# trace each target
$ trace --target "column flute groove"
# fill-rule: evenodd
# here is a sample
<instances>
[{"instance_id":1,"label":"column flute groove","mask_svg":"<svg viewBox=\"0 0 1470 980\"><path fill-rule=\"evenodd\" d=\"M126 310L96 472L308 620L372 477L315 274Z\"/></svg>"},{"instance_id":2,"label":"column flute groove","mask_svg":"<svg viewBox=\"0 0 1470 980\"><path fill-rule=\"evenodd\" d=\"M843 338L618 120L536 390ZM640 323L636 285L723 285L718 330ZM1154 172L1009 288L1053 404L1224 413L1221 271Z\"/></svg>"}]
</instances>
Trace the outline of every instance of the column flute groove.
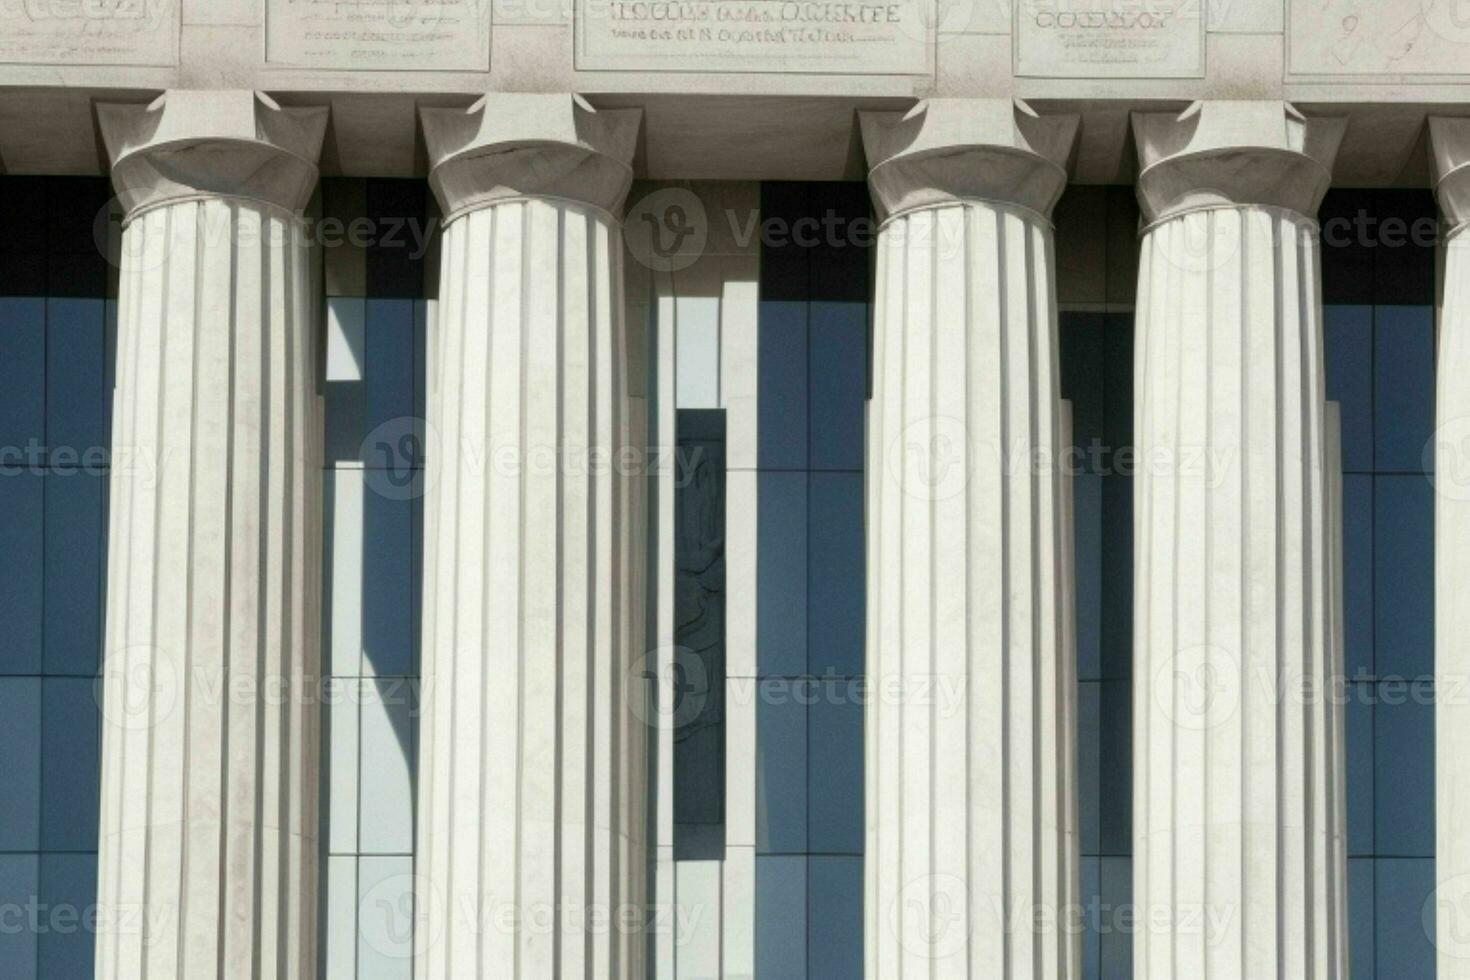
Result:
<instances>
[{"instance_id":1,"label":"column flute groove","mask_svg":"<svg viewBox=\"0 0 1470 980\"><path fill-rule=\"evenodd\" d=\"M423 918L415 975L422 978L642 977L645 872L642 679L631 673L643 652L636 611L642 572L641 457L633 458L623 319L621 209L642 114L637 110L597 112L567 95L495 95L466 110L424 109L422 119L432 164L431 183L446 215L434 388L427 417L435 454L427 487L424 607L424 719L419 806L419 897ZM474 732L475 751L465 751L464 732Z\"/></svg>"},{"instance_id":2,"label":"column flute groove","mask_svg":"<svg viewBox=\"0 0 1470 980\"><path fill-rule=\"evenodd\" d=\"M1340 978L1347 974L1342 960L1344 864L1337 853L1341 822L1341 728L1333 708L1339 683L1334 487L1325 390L1316 214L1344 128L1341 120L1307 118L1280 102L1204 102L1181 113L1136 114L1133 122L1141 169L1138 192L1145 219L1138 294L1136 535L1134 894L1141 926L1135 937L1135 975L1162 980L1179 976Z\"/></svg>"},{"instance_id":3,"label":"column flute groove","mask_svg":"<svg viewBox=\"0 0 1470 980\"><path fill-rule=\"evenodd\" d=\"M300 214L316 182L327 109L282 109L255 92L172 92L150 105L102 105L98 114L126 218L122 244L110 515L99 860L98 978L273 976L300 979L315 974L318 701L321 466L321 415L316 383L315 302Z\"/></svg>"},{"instance_id":4,"label":"column flute groove","mask_svg":"<svg viewBox=\"0 0 1470 980\"><path fill-rule=\"evenodd\" d=\"M873 194L885 219L879 234L873 391L868 424L868 674L871 680L866 881L866 975L875 980L929 977L1073 978L1080 975L1074 755L1075 674L1065 658L1074 654L1070 556L1071 540L1059 382L1051 210L1066 184L1066 162L1079 124L1076 117L1043 117L1012 101L930 100L909 113L861 114Z\"/></svg>"}]
</instances>

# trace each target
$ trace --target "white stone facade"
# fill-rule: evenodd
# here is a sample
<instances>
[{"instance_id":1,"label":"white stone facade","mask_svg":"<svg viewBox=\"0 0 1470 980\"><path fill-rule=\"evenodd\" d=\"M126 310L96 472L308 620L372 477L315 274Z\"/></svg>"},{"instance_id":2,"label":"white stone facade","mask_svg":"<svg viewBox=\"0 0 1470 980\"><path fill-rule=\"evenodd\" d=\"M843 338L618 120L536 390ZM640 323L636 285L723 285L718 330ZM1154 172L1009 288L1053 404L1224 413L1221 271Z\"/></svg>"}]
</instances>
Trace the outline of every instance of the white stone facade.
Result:
<instances>
[{"instance_id":1,"label":"white stone facade","mask_svg":"<svg viewBox=\"0 0 1470 980\"><path fill-rule=\"evenodd\" d=\"M865 675L884 691L864 707L864 977L1083 978L1077 691L1077 486L1062 462L1073 442L1073 407L1063 400L1058 319L1073 276L1103 275L1101 253L1058 256L1053 210L1069 185L1131 186L1140 206L1133 435L1141 462L1133 483L1132 900L1148 923L1131 938L1135 978L1349 978L1351 963L1346 714L1347 518L1342 413L1328 398L1318 210L1330 186L1434 189L1443 215L1437 339L1434 674L1441 693L1465 680L1470 611L1470 496L1442 470L1470 453L1470 69L1470 30L1444 0L1388 5L1352 0L830 2L610 0L293 3L283 0L139 0L132 3L0 2L0 168L7 174L108 174L122 218L112 443L172 461L151 484L114 472L108 514L98 906L112 921L141 908L146 929L99 928L98 979L310 977L322 973L321 746L324 339L320 245L304 233L323 175L423 180L438 208L427 344L427 421L437 443L424 489L421 718L416 751L412 968L415 978L765 978L755 935L767 773L759 717L737 682L762 677L759 616L761 244L720 225L721 215L760 210L759 181L867 181L876 225L862 506L866 538ZM675 597L676 473L666 468L537 469L532 458L656 458L685 408L724 411L722 817L720 838L697 861L675 851L675 735L659 712L683 671ZM1435 889L1421 911L1444 979L1470 977L1470 713L1449 699L1435 705ZM197 676L272 681L279 698L192 700ZM950 710L906 695L934 683L963 695ZM549 928L489 925L544 909ZM627 213L664 193L683 210ZM708 915L686 927L654 928L694 907ZM672 254L647 240L679 232Z\"/></svg>"}]
</instances>

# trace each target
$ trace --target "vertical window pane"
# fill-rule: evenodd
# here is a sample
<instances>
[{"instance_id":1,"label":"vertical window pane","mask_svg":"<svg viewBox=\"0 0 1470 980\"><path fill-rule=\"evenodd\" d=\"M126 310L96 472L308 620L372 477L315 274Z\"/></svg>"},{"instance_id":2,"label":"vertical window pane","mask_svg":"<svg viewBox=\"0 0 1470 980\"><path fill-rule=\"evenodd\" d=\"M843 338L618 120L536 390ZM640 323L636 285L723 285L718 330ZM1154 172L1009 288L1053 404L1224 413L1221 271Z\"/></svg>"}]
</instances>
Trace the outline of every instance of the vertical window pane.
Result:
<instances>
[{"instance_id":1,"label":"vertical window pane","mask_svg":"<svg viewBox=\"0 0 1470 980\"><path fill-rule=\"evenodd\" d=\"M97 860L93 854L43 854L40 858L40 906L45 915L45 924L38 941L39 976L47 980L93 980L95 935L91 925L95 920L97 881ZM95 846L95 836L88 846Z\"/></svg>"},{"instance_id":2,"label":"vertical window pane","mask_svg":"<svg viewBox=\"0 0 1470 980\"><path fill-rule=\"evenodd\" d=\"M757 852L763 854L800 854L807 851L807 708L793 697L795 686L785 681L762 682L757 714Z\"/></svg>"},{"instance_id":3,"label":"vertical window pane","mask_svg":"<svg viewBox=\"0 0 1470 980\"><path fill-rule=\"evenodd\" d=\"M0 297L0 362L5 373L0 387L0 448L8 465L14 465L19 453L28 453L37 448L44 448L46 439L44 419L46 366L45 349L45 299L32 297Z\"/></svg>"},{"instance_id":4,"label":"vertical window pane","mask_svg":"<svg viewBox=\"0 0 1470 980\"><path fill-rule=\"evenodd\" d=\"M808 488L808 564L807 587L808 623L808 671L815 675L857 676L864 672L865 614L866 595L862 473L811 473Z\"/></svg>"},{"instance_id":5,"label":"vertical window pane","mask_svg":"<svg viewBox=\"0 0 1470 980\"><path fill-rule=\"evenodd\" d=\"M1375 468L1378 472L1419 472L1424 469L1426 448L1433 430L1434 325L1432 308L1425 306L1380 306L1375 311L1374 392Z\"/></svg>"},{"instance_id":6,"label":"vertical window pane","mask_svg":"<svg viewBox=\"0 0 1470 980\"><path fill-rule=\"evenodd\" d=\"M1435 977L1435 949L1424 925L1423 910L1434 888L1434 861L1430 859L1382 859L1375 861L1375 946L1377 977L1386 980Z\"/></svg>"},{"instance_id":7,"label":"vertical window pane","mask_svg":"<svg viewBox=\"0 0 1470 980\"><path fill-rule=\"evenodd\" d=\"M761 856L756 859L755 926L755 975L786 980L805 980L807 956L807 858L803 856Z\"/></svg>"},{"instance_id":8,"label":"vertical window pane","mask_svg":"<svg viewBox=\"0 0 1470 980\"><path fill-rule=\"evenodd\" d=\"M1327 305L1324 310L1325 356L1327 378L1327 397L1340 403L1343 470L1350 473L1368 473L1373 468L1373 307L1366 305Z\"/></svg>"},{"instance_id":9,"label":"vertical window pane","mask_svg":"<svg viewBox=\"0 0 1470 980\"><path fill-rule=\"evenodd\" d=\"M44 768L43 781L41 849L59 851L90 851L97 849L100 767L100 715L96 682L89 678L56 678L44 679L42 693Z\"/></svg>"},{"instance_id":10,"label":"vertical window pane","mask_svg":"<svg viewBox=\"0 0 1470 980\"><path fill-rule=\"evenodd\" d=\"M807 980L849 980L862 976L864 959L863 910L863 858L812 856L808 864L809 907L812 911L809 924Z\"/></svg>"},{"instance_id":11,"label":"vertical window pane","mask_svg":"<svg viewBox=\"0 0 1470 980\"><path fill-rule=\"evenodd\" d=\"M4 779L0 779L0 852L34 852L40 845L40 804L42 761L42 713L41 682L39 677L0 677L0 745L6 746L7 760Z\"/></svg>"},{"instance_id":12,"label":"vertical window pane","mask_svg":"<svg viewBox=\"0 0 1470 980\"><path fill-rule=\"evenodd\" d=\"M5 623L4 641L0 643L0 674L37 674L42 668L42 633L44 565L43 479L39 471L25 470L0 476L0 554L7 557L5 574L0 575L0 621Z\"/></svg>"},{"instance_id":13,"label":"vertical window pane","mask_svg":"<svg viewBox=\"0 0 1470 980\"><path fill-rule=\"evenodd\" d=\"M45 594L44 611L45 634L44 639L45 669L53 674L92 675L98 671L103 616L104 560L106 533L103 503L107 487L107 472L52 471L44 479Z\"/></svg>"},{"instance_id":14,"label":"vertical window pane","mask_svg":"<svg viewBox=\"0 0 1470 980\"><path fill-rule=\"evenodd\" d=\"M1433 714L1425 685L1408 686L1397 682L1382 682L1379 686L1380 702L1374 709L1375 748L1375 853L1400 857L1433 856L1435 847L1434 738Z\"/></svg>"},{"instance_id":15,"label":"vertical window pane","mask_svg":"<svg viewBox=\"0 0 1470 980\"><path fill-rule=\"evenodd\" d=\"M1425 678L1433 673L1434 544L1433 487L1424 477L1376 476L1374 483L1374 596L1377 672L1380 677Z\"/></svg>"},{"instance_id":16,"label":"vertical window pane","mask_svg":"<svg viewBox=\"0 0 1470 980\"><path fill-rule=\"evenodd\" d=\"M807 595L808 563L807 551L808 533L808 475L804 472L759 472L757 479L758 531L757 586L758 670L762 676L795 676L807 671L808 606Z\"/></svg>"}]
</instances>

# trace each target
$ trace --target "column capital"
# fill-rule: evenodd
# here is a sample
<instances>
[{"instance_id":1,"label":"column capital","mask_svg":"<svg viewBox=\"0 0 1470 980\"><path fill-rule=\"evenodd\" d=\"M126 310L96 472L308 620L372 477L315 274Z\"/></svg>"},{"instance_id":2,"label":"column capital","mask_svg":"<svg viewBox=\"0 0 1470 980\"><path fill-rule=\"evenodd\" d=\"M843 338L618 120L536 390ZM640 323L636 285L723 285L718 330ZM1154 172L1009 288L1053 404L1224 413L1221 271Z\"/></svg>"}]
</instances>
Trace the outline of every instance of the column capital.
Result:
<instances>
[{"instance_id":1,"label":"column capital","mask_svg":"<svg viewBox=\"0 0 1470 980\"><path fill-rule=\"evenodd\" d=\"M491 93L467 109L423 108L420 112L431 168L429 180L447 221L463 213L510 199L533 197L566 198L619 216L633 177L632 165L642 120L642 109L597 110L576 94Z\"/></svg>"},{"instance_id":2,"label":"column capital","mask_svg":"<svg viewBox=\"0 0 1470 980\"><path fill-rule=\"evenodd\" d=\"M859 112L860 125L869 168L869 185L882 218L912 210L971 200L981 200L1024 207L1048 218L1067 184L1067 164L1079 125L1078 115L1040 115L1018 99L929 99L904 112Z\"/></svg>"},{"instance_id":3,"label":"column capital","mask_svg":"<svg viewBox=\"0 0 1470 980\"><path fill-rule=\"evenodd\" d=\"M1470 118L1454 117L1429 117L1431 158L1436 194L1441 211L1454 232L1470 224Z\"/></svg>"},{"instance_id":4,"label":"column capital","mask_svg":"<svg viewBox=\"0 0 1470 980\"><path fill-rule=\"evenodd\" d=\"M1146 220L1150 223L1202 208L1259 206L1280 208L1314 217L1331 181L1332 167L1347 125L1344 117L1306 117L1289 103L1278 101L1197 101L1182 112L1133 113L1132 122L1139 162L1138 196Z\"/></svg>"},{"instance_id":5,"label":"column capital","mask_svg":"<svg viewBox=\"0 0 1470 980\"><path fill-rule=\"evenodd\" d=\"M299 212L309 200L318 179L318 164L330 110L326 107L282 107L263 93L246 90L170 90L150 104L98 104L98 119L112 168L112 180L129 218L144 209L184 200L217 197L244 198Z\"/></svg>"}]
</instances>

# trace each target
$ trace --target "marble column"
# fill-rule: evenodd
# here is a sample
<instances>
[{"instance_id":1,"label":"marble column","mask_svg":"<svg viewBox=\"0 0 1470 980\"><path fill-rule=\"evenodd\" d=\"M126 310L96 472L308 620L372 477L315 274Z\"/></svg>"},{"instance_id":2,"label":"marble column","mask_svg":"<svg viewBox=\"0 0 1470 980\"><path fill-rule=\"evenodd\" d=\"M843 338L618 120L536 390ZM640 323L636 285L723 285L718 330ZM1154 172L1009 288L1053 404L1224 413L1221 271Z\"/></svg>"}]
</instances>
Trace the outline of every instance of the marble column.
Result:
<instances>
[{"instance_id":1,"label":"marble column","mask_svg":"<svg viewBox=\"0 0 1470 980\"><path fill-rule=\"evenodd\" d=\"M466 109L425 109L421 116L432 169L430 180L445 215L436 335L432 338L428 422L433 439L425 517L424 688L419 782L420 980L643 976L645 740L642 682L632 669L644 652L636 612L644 547L634 509L642 459L633 459L623 312L621 214L641 121L641 110L596 111L570 95L495 94Z\"/></svg>"},{"instance_id":2,"label":"marble column","mask_svg":"<svg viewBox=\"0 0 1470 980\"><path fill-rule=\"evenodd\" d=\"M1307 118L1282 102L1202 102L1181 112L1137 114L1132 119L1140 166L1138 193L1144 216L1136 333L1136 376L1134 794L1135 977L1152 979L1346 976L1335 952L1342 929L1340 862L1332 857L1341 801L1324 797L1342 734L1322 708L1331 681L1333 556L1330 542L1317 212L1345 126L1341 119Z\"/></svg>"},{"instance_id":3,"label":"marble column","mask_svg":"<svg viewBox=\"0 0 1470 980\"><path fill-rule=\"evenodd\" d=\"M871 980L955 977L1067 979L1078 975L1075 832L1070 799L1075 682L1065 658L1072 655L1066 498L1063 483L1053 236L1049 216L1067 181L1066 164L1079 122L1075 116L1040 117L1010 100L931 100L906 113L862 113L870 185L882 219L878 243L873 388L868 421L868 624L866 974Z\"/></svg>"},{"instance_id":4,"label":"marble column","mask_svg":"<svg viewBox=\"0 0 1470 980\"><path fill-rule=\"evenodd\" d=\"M97 961L98 978L303 978L315 975L318 738L314 698L319 649L321 415L317 391L316 286L311 278L301 213L315 186L328 109L284 109L249 91L169 92L150 105L101 105L97 112L126 221L122 241L107 578Z\"/></svg>"},{"instance_id":5,"label":"marble column","mask_svg":"<svg viewBox=\"0 0 1470 980\"><path fill-rule=\"evenodd\" d=\"M1470 751L1470 704L1464 694L1470 687L1470 383L1470 235L1464 230L1470 226L1470 118L1431 118L1430 123L1432 159L1438 198L1448 236L1444 247L1443 288L1438 343L1436 425L1433 448L1435 498L1436 638L1435 683L1436 771L1436 935L1439 980L1470 980Z\"/></svg>"}]
</instances>

